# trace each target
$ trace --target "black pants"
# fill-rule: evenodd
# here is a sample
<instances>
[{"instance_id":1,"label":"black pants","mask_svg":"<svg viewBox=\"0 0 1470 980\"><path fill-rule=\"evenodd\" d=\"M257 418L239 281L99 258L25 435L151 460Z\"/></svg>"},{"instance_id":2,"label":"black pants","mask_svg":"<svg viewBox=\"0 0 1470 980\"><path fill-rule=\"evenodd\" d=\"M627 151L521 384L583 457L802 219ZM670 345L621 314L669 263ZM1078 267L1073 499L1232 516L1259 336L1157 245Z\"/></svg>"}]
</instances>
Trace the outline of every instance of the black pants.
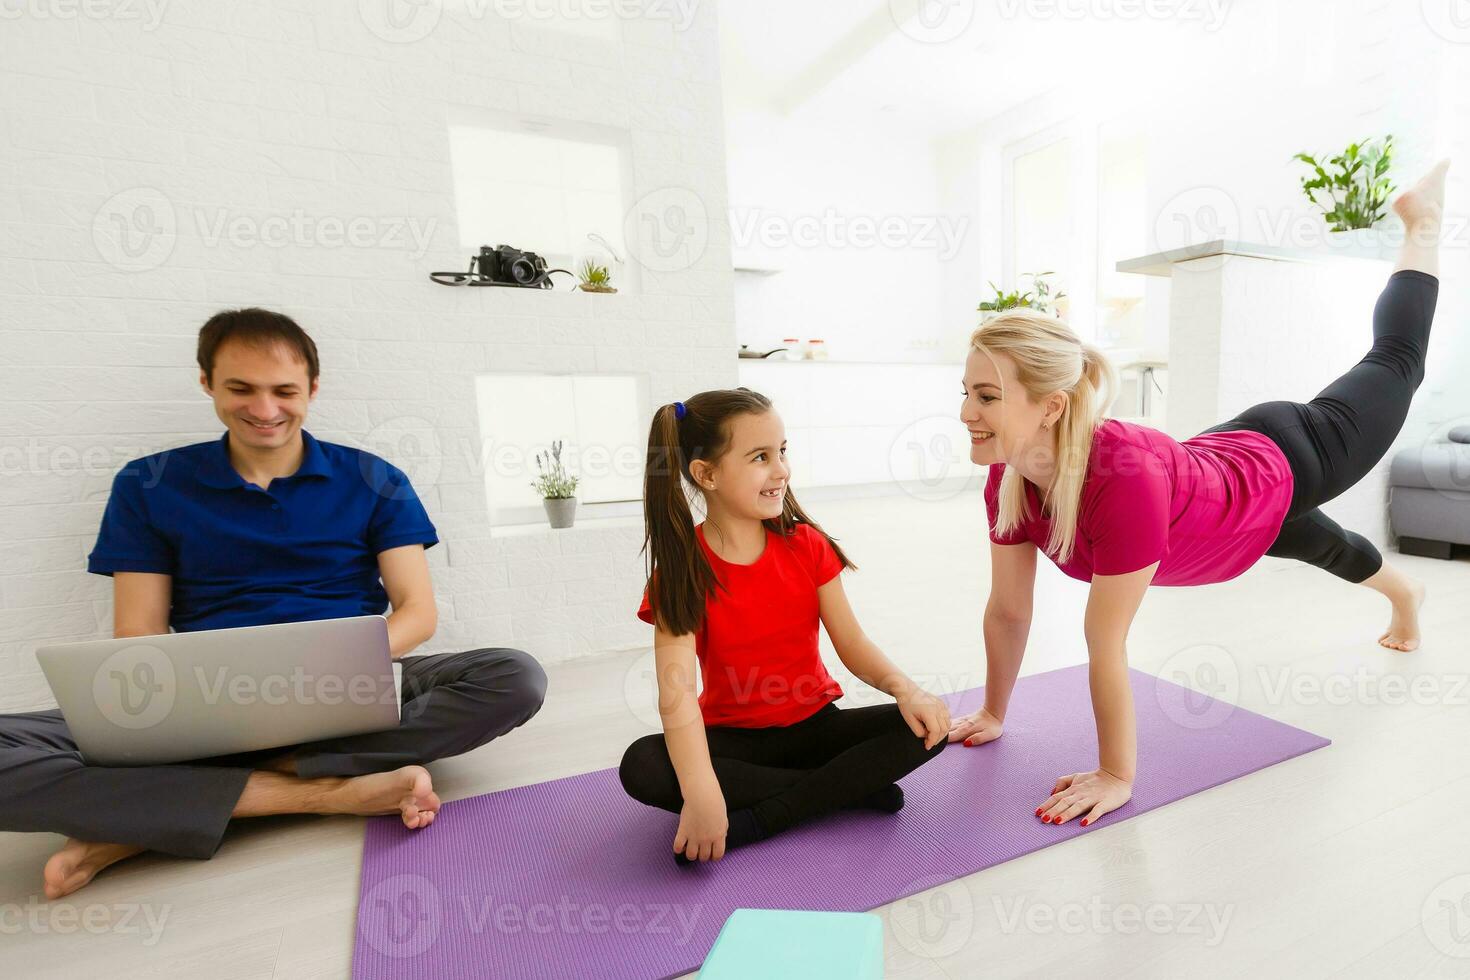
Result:
<instances>
[{"instance_id":1,"label":"black pants","mask_svg":"<svg viewBox=\"0 0 1470 980\"><path fill-rule=\"evenodd\" d=\"M484 649L458 653L404 658L400 725L393 729L260 752L158 766L112 767L85 765L59 710L0 716L0 831L52 832L87 841L128 844L184 857L209 858L217 849L255 764L293 751L299 777L364 775L460 754L518 727L539 711L546 689L545 673L531 656L514 649Z\"/></svg>"},{"instance_id":2,"label":"black pants","mask_svg":"<svg viewBox=\"0 0 1470 980\"><path fill-rule=\"evenodd\" d=\"M751 808L770 835L817 816L858 801L900 779L943 751L944 740L928 750L904 721L896 703L844 709L829 703L810 717L792 725L762 728L708 727L706 731L711 760L729 812ZM628 795L641 802L676 814L684 807L679 784L662 734L653 734L636 740L624 753L619 776Z\"/></svg>"},{"instance_id":3,"label":"black pants","mask_svg":"<svg viewBox=\"0 0 1470 980\"><path fill-rule=\"evenodd\" d=\"M1280 532L1267 555L1299 559L1356 584L1380 570L1383 557L1364 537L1340 527L1318 509L1345 491L1375 467L1398 436L1414 393L1424 378L1426 352L1438 291L1438 279L1416 269L1394 272L1376 302L1373 319L1373 346L1360 362L1305 404L1286 401L1261 403L1206 431L1252 430L1268 436L1282 449L1295 479L1293 498Z\"/></svg>"}]
</instances>

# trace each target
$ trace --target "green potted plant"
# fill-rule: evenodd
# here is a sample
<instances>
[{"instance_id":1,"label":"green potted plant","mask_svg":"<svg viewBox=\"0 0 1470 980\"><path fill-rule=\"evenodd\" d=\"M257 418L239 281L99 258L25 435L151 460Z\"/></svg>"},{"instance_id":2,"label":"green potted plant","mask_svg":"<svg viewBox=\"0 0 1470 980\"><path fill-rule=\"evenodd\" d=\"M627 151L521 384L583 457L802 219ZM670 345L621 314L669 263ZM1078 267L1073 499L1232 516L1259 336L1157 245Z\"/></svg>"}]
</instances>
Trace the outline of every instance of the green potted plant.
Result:
<instances>
[{"instance_id":1,"label":"green potted plant","mask_svg":"<svg viewBox=\"0 0 1470 980\"><path fill-rule=\"evenodd\" d=\"M583 261L578 272L580 283L578 288L583 291L601 293L616 293L617 289L611 285L611 277L607 266L596 263L593 259L589 258Z\"/></svg>"},{"instance_id":2,"label":"green potted plant","mask_svg":"<svg viewBox=\"0 0 1470 980\"><path fill-rule=\"evenodd\" d=\"M1030 288L1023 291L1018 288L1009 292L999 289L992 281L988 283L994 294L991 299L981 302L976 309L989 315L1017 308L1029 308L1054 316L1058 315L1058 305L1067 295L1062 292L1052 293L1051 283L1045 278L1056 274L1051 271L1037 273L1023 273L1023 279L1030 279Z\"/></svg>"},{"instance_id":3,"label":"green potted plant","mask_svg":"<svg viewBox=\"0 0 1470 980\"><path fill-rule=\"evenodd\" d=\"M541 494L551 528L567 528L572 526L577 502L575 495L578 478L567 473L561 460L562 441L553 441L550 453L537 452L536 459L539 476L530 485Z\"/></svg>"},{"instance_id":4,"label":"green potted plant","mask_svg":"<svg viewBox=\"0 0 1470 980\"><path fill-rule=\"evenodd\" d=\"M1301 187L1310 202L1322 211L1330 233L1329 243L1334 245L1351 244L1379 246L1375 233L1362 234L1386 216L1388 199L1395 188L1388 176L1393 154L1393 136L1389 135L1379 139L1352 143L1343 151L1322 161L1310 154L1297 152L1292 159L1311 167L1311 175L1301 177Z\"/></svg>"}]
</instances>

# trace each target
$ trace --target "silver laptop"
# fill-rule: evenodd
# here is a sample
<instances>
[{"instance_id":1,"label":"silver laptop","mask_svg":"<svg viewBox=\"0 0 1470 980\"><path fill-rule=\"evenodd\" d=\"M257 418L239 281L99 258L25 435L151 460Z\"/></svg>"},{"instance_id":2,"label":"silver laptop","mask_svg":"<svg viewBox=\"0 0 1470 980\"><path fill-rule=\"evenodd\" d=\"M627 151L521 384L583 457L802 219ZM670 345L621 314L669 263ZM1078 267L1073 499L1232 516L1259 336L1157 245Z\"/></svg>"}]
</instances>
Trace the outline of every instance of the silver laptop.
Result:
<instances>
[{"instance_id":1,"label":"silver laptop","mask_svg":"<svg viewBox=\"0 0 1470 980\"><path fill-rule=\"evenodd\" d=\"M59 644L38 649L36 656L83 757L88 764L116 766L163 764L284 746L393 728L399 724L399 676L390 654L385 616L360 617Z\"/></svg>"}]
</instances>

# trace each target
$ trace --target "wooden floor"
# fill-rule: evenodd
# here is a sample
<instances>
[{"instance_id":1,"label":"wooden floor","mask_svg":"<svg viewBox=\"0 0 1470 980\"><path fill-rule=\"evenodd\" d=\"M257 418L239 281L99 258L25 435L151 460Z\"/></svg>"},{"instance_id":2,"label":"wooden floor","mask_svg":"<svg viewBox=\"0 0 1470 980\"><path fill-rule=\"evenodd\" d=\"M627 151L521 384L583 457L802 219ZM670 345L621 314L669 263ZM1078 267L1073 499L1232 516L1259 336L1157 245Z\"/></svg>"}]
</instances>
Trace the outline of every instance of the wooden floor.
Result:
<instances>
[{"instance_id":1,"label":"wooden floor","mask_svg":"<svg viewBox=\"0 0 1470 980\"><path fill-rule=\"evenodd\" d=\"M1470 562L1390 557L1429 584L1423 650L1396 655L1374 645L1389 613L1379 597L1309 568L1268 559L1236 581L1202 589L1152 589L1129 640L1130 663L1146 672L1202 677L1245 707L1329 737L1333 746L885 907L888 977L963 978L1032 975L1099 977L1470 977ZM363 823L354 818L285 818L239 823L213 861L199 862L144 856L119 864L69 900L48 905L38 899L42 864L61 839L48 835L0 835L0 977L340 978L349 972ZM865 629L901 664L941 692L983 683L980 617L990 577L979 497L969 494L935 502L904 497L826 503L812 509L861 567L847 585ZM652 729L639 675L641 650L552 667L549 703L530 724L478 752L434 766L437 790L449 800L614 765L628 741ZM1086 588L1043 565L1026 674L1086 661L1080 626ZM976 806L1034 806L1029 800L976 800Z\"/></svg>"}]
</instances>

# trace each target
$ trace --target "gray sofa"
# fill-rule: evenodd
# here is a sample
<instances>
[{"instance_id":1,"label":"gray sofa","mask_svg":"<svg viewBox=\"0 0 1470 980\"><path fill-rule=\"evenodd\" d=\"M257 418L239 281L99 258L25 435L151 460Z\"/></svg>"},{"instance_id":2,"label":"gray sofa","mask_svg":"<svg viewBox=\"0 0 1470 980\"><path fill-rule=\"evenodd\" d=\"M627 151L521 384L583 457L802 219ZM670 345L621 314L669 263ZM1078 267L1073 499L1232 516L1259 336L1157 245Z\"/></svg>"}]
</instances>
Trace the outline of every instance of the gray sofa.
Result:
<instances>
[{"instance_id":1,"label":"gray sofa","mask_svg":"<svg viewBox=\"0 0 1470 980\"><path fill-rule=\"evenodd\" d=\"M1400 451L1393 459L1390 471L1389 519L1391 531L1398 539L1400 553L1450 559L1454 545L1470 545L1470 424L1451 429L1448 441L1432 443Z\"/></svg>"}]
</instances>

